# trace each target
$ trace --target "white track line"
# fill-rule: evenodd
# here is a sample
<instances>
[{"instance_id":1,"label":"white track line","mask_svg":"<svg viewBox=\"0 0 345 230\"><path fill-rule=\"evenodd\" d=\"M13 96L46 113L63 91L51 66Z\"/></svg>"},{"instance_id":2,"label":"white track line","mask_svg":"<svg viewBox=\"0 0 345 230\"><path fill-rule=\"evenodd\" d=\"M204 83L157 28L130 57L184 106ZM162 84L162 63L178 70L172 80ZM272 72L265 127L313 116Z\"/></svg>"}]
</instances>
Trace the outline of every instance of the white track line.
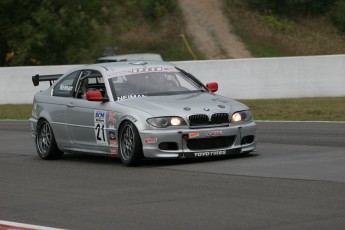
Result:
<instances>
[{"instance_id":1,"label":"white track line","mask_svg":"<svg viewBox=\"0 0 345 230\"><path fill-rule=\"evenodd\" d=\"M20 223L12 222L8 221L4 221L0 220L0 230L65 230L63 229L54 228L41 226L36 225L32 225Z\"/></svg>"}]
</instances>

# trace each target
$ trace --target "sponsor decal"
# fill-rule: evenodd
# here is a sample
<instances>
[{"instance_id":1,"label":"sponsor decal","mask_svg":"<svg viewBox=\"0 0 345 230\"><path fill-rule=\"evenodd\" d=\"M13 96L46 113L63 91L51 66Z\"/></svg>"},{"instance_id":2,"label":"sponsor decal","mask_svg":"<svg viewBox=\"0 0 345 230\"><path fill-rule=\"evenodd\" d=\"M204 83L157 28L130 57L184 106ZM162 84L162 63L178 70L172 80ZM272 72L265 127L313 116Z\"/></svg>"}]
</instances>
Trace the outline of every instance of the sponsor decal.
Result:
<instances>
[{"instance_id":1,"label":"sponsor decal","mask_svg":"<svg viewBox=\"0 0 345 230\"><path fill-rule=\"evenodd\" d=\"M180 72L176 70L178 69L171 67L167 67L163 68L164 71L175 72Z\"/></svg>"},{"instance_id":2,"label":"sponsor decal","mask_svg":"<svg viewBox=\"0 0 345 230\"><path fill-rule=\"evenodd\" d=\"M134 98L138 98L149 97L146 95L123 95L125 96L121 96L117 97L117 100L124 100Z\"/></svg>"},{"instance_id":3,"label":"sponsor decal","mask_svg":"<svg viewBox=\"0 0 345 230\"><path fill-rule=\"evenodd\" d=\"M110 151L110 155L115 157L118 156L118 152L117 148L111 148Z\"/></svg>"},{"instance_id":4,"label":"sponsor decal","mask_svg":"<svg viewBox=\"0 0 345 230\"><path fill-rule=\"evenodd\" d=\"M67 91L72 91L73 87L74 86L68 85L60 85L60 90Z\"/></svg>"},{"instance_id":5,"label":"sponsor decal","mask_svg":"<svg viewBox=\"0 0 345 230\"><path fill-rule=\"evenodd\" d=\"M109 128L113 128L115 127L116 117L116 112L109 112L108 120L109 126Z\"/></svg>"},{"instance_id":6,"label":"sponsor decal","mask_svg":"<svg viewBox=\"0 0 345 230\"><path fill-rule=\"evenodd\" d=\"M114 112L110 112L109 115L108 119L109 123L115 123L116 121L116 113Z\"/></svg>"},{"instance_id":7,"label":"sponsor decal","mask_svg":"<svg viewBox=\"0 0 345 230\"><path fill-rule=\"evenodd\" d=\"M150 144L157 143L158 139L159 138L148 138L144 139L144 142L148 144Z\"/></svg>"},{"instance_id":8,"label":"sponsor decal","mask_svg":"<svg viewBox=\"0 0 345 230\"><path fill-rule=\"evenodd\" d=\"M208 131L210 132L206 132L205 135L206 136L221 136L222 135L222 131Z\"/></svg>"},{"instance_id":9,"label":"sponsor decal","mask_svg":"<svg viewBox=\"0 0 345 230\"><path fill-rule=\"evenodd\" d=\"M121 120L123 120L127 119L133 122L137 122L137 119L130 115L126 115L122 117L121 116Z\"/></svg>"},{"instance_id":10,"label":"sponsor decal","mask_svg":"<svg viewBox=\"0 0 345 230\"><path fill-rule=\"evenodd\" d=\"M94 127L95 137L98 145L99 144L107 144L107 136L105 124L106 111L99 110L95 110L94 115Z\"/></svg>"},{"instance_id":11,"label":"sponsor decal","mask_svg":"<svg viewBox=\"0 0 345 230\"><path fill-rule=\"evenodd\" d=\"M195 132L193 133L189 133L189 138L194 138L199 136L201 134L199 132Z\"/></svg>"},{"instance_id":12,"label":"sponsor decal","mask_svg":"<svg viewBox=\"0 0 345 230\"><path fill-rule=\"evenodd\" d=\"M109 77L116 76L121 76L126 75L132 73L132 71L128 70L129 71L124 71L112 72L108 74Z\"/></svg>"},{"instance_id":13,"label":"sponsor decal","mask_svg":"<svg viewBox=\"0 0 345 230\"><path fill-rule=\"evenodd\" d=\"M104 122L105 120L105 111L96 110L95 113L95 122Z\"/></svg>"},{"instance_id":14,"label":"sponsor decal","mask_svg":"<svg viewBox=\"0 0 345 230\"><path fill-rule=\"evenodd\" d=\"M117 142L116 138L115 131L110 131L108 132L109 140L109 145L113 146L117 146Z\"/></svg>"},{"instance_id":15,"label":"sponsor decal","mask_svg":"<svg viewBox=\"0 0 345 230\"><path fill-rule=\"evenodd\" d=\"M132 72L133 73L150 72L154 72L163 71L163 68L161 67L151 67L147 68L143 68L133 69Z\"/></svg>"},{"instance_id":16,"label":"sponsor decal","mask_svg":"<svg viewBox=\"0 0 345 230\"><path fill-rule=\"evenodd\" d=\"M226 151L224 150L218 150L216 151L212 151L198 152L194 153L194 156L197 157L202 157L217 156L226 155Z\"/></svg>"},{"instance_id":17,"label":"sponsor decal","mask_svg":"<svg viewBox=\"0 0 345 230\"><path fill-rule=\"evenodd\" d=\"M110 72L108 75L109 77L122 76L128 75L132 73L149 72L158 72L162 71L171 72L179 72L175 69L177 68L170 67L172 68L166 67L165 68L159 67L151 67L149 68L143 68L135 69L131 70L119 71Z\"/></svg>"}]
</instances>

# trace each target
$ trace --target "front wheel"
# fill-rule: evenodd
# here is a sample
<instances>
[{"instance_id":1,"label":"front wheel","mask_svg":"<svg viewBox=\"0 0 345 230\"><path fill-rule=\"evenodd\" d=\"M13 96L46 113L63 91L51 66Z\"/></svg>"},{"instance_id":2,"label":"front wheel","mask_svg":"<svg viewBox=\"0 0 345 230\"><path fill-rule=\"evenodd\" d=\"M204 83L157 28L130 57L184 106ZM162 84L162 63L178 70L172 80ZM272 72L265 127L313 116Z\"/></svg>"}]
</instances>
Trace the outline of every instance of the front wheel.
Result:
<instances>
[{"instance_id":1,"label":"front wheel","mask_svg":"<svg viewBox=\"0 0 345 230\"><path fill-rule=\"evenodd\" d=\"M36 146L37 152L40 158L47 160L56 159L60 158L63 156L63 152L61 152L58 148L52 129L50 125L47 120L43 120L38 123L37 128L36 141Z\"/></svg>"},{"instance_id":2,"label":"front wheel","mask_svg":"<svg viewBox=\"0 0 345 230\"><path fill-rule=\"evenodd\" d=\"M139 163L143 156L142 144L141 141L137 128L131 122L127 121L125 121L125 122L120 129L119 134L119 148L121 161L126 165L129 166L133 166L139 164Z\"/></svg>"}]
</instances>

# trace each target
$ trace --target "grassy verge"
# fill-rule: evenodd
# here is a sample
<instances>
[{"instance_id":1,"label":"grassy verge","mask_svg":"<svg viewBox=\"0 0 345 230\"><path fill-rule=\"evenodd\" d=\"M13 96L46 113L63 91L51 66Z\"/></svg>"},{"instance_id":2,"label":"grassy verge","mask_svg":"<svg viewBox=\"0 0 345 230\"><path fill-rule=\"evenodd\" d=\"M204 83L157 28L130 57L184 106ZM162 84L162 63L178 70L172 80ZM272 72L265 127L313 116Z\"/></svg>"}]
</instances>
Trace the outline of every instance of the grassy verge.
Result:
<instances>
[{"instance_id":1,"label":"grassy verge","mask_svg":"<svg viewBox=\"0 0 345 230\"><path fill-rule=\"evenodd\" d=\"M276 120L299 121L345 121L345 97L337 97L335 98L313 98L291 99L278 99L256 100L240 100L244 103L250 107L254 115L254 119L259 120Z\"/></svg>"},{"instance_id":2,"label":"grassy verge","mask_svg":"<svg viewBox=\"0 0 345 230\"><path fill-rule=\"evenodd\" d=\"M313 98L291 99L276 99L254 100L239 100L249 106L253 112L255 120L276 120L299 121L345 121L345 97L337 97L335 98ZM23 120L28 119L31 115L32 104L25 104L23 105L0 105L0 119L16 119Z\"/></svg>"},{"instance_id":3,"label":"grassy verge","mask_svg":"<svg viewBox=\"0 0 345 230\"><path fill-rule=\"evenodd\" d=\"M0 119L8 119L25 120L30 118L32 111L32 104L7 104L3 105L0 105Z\"/></svg>"}]
</instances>

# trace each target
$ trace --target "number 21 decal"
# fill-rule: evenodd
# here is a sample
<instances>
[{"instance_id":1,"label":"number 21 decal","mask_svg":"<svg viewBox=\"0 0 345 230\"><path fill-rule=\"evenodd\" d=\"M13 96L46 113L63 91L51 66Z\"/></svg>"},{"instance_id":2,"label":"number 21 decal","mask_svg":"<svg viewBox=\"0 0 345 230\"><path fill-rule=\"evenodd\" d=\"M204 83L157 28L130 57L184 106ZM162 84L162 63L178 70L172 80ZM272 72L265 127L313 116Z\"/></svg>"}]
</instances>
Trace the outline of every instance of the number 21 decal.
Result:
<instances>
[{"instance_id":1,"label":"number 21 decal","mask_svg":"<svg viewBox=\"0 0 345 230\"><path fill-rule=\"evenodd\" d=\"M106 140L105 135L104 124L100 125L102 124L97 124L95 128L97 133L96 135L97 141L105 142Z\"/></svg>"},{"instance_id":2,"label":"number 21 decal","mask_svg":"<svg viewBox=\"0 0 345 230\"><path fill-rule=\"evenodd\" d=\"M107 137L105 124L106 124L105 120L106 116L106 111L100 110L95 110L94 115L94 125L95 137L98 145L99 144L107 144Z\"/></svg>"}]
</instances>

